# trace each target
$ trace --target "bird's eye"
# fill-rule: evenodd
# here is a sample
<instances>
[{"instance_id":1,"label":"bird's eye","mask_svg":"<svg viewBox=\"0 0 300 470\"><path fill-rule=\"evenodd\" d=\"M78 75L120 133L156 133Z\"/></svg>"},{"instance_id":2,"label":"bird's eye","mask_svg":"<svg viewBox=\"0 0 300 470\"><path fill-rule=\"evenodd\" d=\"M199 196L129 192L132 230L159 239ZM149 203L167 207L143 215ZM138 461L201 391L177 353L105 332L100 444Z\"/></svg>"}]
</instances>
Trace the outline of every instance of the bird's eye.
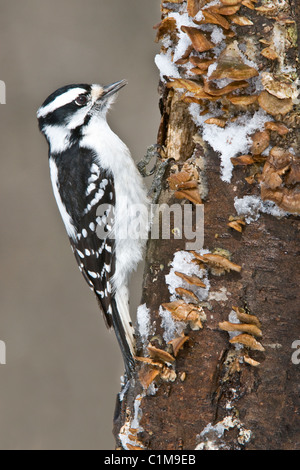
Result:
<instances>
[{"instance_id":1,"label":"bird's eye","mask_svg":"<svg viewBox=\"0 0 300 470\"><path fill-rule=\"evenodd\" d=\"M81 106L83 106L87 104L88 99L86 95L82 94L78 96L75 101L76 105Z\"/></svg>"}]
</instances>

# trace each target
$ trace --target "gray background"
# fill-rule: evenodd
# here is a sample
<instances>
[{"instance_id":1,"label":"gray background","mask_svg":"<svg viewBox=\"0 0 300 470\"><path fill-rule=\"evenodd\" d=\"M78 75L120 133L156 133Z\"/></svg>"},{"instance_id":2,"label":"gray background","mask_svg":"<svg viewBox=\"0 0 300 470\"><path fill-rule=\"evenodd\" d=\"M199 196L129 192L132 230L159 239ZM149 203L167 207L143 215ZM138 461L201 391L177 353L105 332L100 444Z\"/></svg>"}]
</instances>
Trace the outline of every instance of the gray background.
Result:
<instances>
[{"instance_id":1,"label":"gray background","mask_svg":"<svg viewBox=\"0 0 300 470\"><path fill-rule=\"evenodd\" d=\"M154 56L159 47L154 43L155 33L152 28L160 19L159 0L0 0L0 79L7 83L6 104L0 106L1 145L0 196L1 211L0 326L0 340L5 341L7 349L7 365L0 365L0 449L114 449L114 443L111 430L116 395L120 388L120 377L123 372L123 365L114 335L106 330L95 300L76 266L53 196L49 178L46 142L38 130L35 114L38 107L52 91L66 84L79 82L107 84L124 78L128 78L129 84L121 93L109 117L111 127L127 143L136 161L142 157L147 146L155 142L159 120L157 87L158 73L154 64ZM132 302L134 311L140 299L142 269L133 279Z\"/></svg>"}]
</instances>

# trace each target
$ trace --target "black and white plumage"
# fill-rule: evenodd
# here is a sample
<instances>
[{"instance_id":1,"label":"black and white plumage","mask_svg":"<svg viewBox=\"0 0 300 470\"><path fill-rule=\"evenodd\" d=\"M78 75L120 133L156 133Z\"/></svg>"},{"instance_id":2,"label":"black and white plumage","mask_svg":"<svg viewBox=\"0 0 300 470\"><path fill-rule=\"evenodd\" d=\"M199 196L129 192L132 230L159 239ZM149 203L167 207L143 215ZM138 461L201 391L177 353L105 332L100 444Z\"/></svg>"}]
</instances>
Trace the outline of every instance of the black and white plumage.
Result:
<instances>
[{"instance_id":1,"label":"black and white plumage","mask_svg":"<svg viewBox=\"0 0 300 470\"><path fill-rule=\"evenodd\" d=\"M127 83L123 80L108 86L79 84L62 87L48 97L37 112L40 129L48 141L50 173L54 195L79 267L88 284L96 295L108 327L114 328L123 355L127 376L130 376L134 366L134 335L128 307L128 282L130 274L136 267L142 256L142 251L148 235L148 201L142 179L126 146L110 128L106 119L107 111L114 100L117 92Z\"/></svg>"}]
</instances>

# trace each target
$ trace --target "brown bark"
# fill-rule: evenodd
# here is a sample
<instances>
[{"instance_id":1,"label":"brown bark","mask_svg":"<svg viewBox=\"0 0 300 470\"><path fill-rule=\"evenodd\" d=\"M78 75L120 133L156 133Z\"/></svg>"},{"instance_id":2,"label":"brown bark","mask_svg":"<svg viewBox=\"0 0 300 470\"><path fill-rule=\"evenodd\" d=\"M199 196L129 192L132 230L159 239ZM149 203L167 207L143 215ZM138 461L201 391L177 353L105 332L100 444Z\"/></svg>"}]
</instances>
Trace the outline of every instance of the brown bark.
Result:
<instances>
[{"instance_id":1,"label":"brown bark","mask_svg":"<svg viewBox=\"0 0 300 470\"><path fill-rule=\"evenodd\" d=\"M286 114L278 116L278 112L270 115L270 121L281 122L289 128L289 133L284 135L269 130L268 155L253 162L258 154L252 146L252 164L235 166L230 183L220 180L220 158L202 138L189 113L189 103L182 99L182 91L170 86L169 76L160 86L160 107L162 115L157 142L164 147L166 155L175 159L175 166L170 165L160 196L159 203L174 204L178 196L167 177L188 168L198 172L198 190L203 200L205 213L204 248L225 258L230 254L231 261L242 268L240 272L231 270L216 276L212 265L206 264L210 285L210 297L196 306L203 308L206 318L202 329L192 330L187 322L185 333L188 337L171 366L165 364L164 359L154 359L160 366L137 362L136 378L131 382L117 413L114 429L117 446L127 449L139 448L155 450L196 449L259 449L264 450L281 449L292 450L300 448L299 394L300 366L292 362L292 342L300 339L298 290L300 282L299 265L299 219L298 214L299 178L293 177L299 167L299 109L294 102ZM236 39L240 45L246 35L252 38L253 54L259 71L278 72L280 59L274 61L260 54L261 43L279 22L290 38L283 51L287 64L294 65L298 59L294 19L299 18L300 10L296 2L291 0L271 15L260 9L261 3L244 2L237 15L247 18L254 24L236 27ZM162 304L170 302L170 295L165 279L176 251L185 249L185 240L149 240L148 244L142 301L150 309L152 322L157 327L149 339L152 345L172 353L168 345L161 341L164 332L158 312ZM263 191L269 191L267 199L272 200L290 213L281 218L262 212L258 219L240 227L241 232L227 225L231 216L236 216L234 200L248 195L263 196ZM237 349L229 340L228 333L219 326L227 320L232 308L253 316L239 322L244 325L247 344ZM197 13L206 1L183 1L163 2L163 17L180 6ZM226 122L235 115L245 113L245 108L232 108L221 96L222 104L228 108ZM176 31L165 24L160 33L176 41ZM153 379L157 389L154 395L147 394L142 385ZM249 333L249 326L254 322L260 327L262 337ZM286 169L282 170L276 150L279 146L283 153ZM132 424L139 407L139 429ZM250 346L255 339L263 347L258 350ZM194 82L203 86L202 78L196 75ZM139 341L140 349L138 355L142 356L146 353ZM229 21L236 21L233 16L222 14ZM186 79L183 59L181 77ZM199 95L199 90L189 94L195 99ZM193 204L188 196L185 204ZM275 195L276 191L280 191L280 200ZM208 102L201 98L201 106ZM183 165L189 159L189 167ZM119 440L127 433L127 439Z\"/></svg>"}]
</instances>

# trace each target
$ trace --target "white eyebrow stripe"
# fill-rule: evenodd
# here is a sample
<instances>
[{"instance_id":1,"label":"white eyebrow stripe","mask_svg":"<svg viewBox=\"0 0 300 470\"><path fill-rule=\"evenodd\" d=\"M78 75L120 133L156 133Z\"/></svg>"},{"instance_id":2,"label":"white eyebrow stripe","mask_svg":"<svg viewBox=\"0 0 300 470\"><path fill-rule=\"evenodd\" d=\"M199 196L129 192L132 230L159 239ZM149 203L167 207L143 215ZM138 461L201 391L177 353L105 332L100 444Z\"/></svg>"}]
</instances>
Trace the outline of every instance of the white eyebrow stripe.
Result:
<instances>
[{"instance_id":1,"label":"white eyebrow stripe","mask_svg":"<svg viewBox=\"0 0 300 470\"><path fill-rule=\"evenodd\" d=\"M73 88L69 90L61 95L55 98L54 100L44 107L40 107L37 113L38 118L46 116L48 113L52 112L61 107L73 101L78 95L82 93L86 93L86 89L78 87L77 88Z\"/></svg>"}]
</instances>

